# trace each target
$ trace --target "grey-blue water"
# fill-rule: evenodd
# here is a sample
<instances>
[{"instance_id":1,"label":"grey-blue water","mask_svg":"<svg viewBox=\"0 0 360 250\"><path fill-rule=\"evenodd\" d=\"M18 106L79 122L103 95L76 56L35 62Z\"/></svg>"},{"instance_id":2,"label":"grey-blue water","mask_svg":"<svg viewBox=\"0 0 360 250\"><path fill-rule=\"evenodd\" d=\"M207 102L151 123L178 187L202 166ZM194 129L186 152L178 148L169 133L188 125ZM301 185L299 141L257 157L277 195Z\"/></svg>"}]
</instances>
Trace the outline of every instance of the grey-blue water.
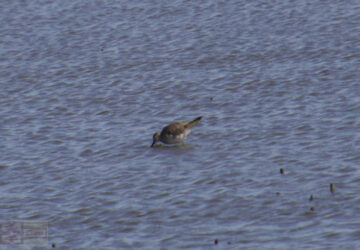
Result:
<instances>
[{"instance_id":1,"label":"grey-blue water","mask_svg":"<svg viewBox=\"0 0 360 250\"><path fill-rule=\"evenodd\" d=\"M0 221L48 221L49 249L54 242L57 249L238 249L360 249L360 2L356 0L342 1L303 0L265 1L190 1L186 0L166 1L4 0L0 5ZM173 121L193 119L198 116L204 116L199 125L193 129L184 146L150 148L153 133ZM335 189L331 194L329 186L332 182Z\"/></svg>"}]
</instances>

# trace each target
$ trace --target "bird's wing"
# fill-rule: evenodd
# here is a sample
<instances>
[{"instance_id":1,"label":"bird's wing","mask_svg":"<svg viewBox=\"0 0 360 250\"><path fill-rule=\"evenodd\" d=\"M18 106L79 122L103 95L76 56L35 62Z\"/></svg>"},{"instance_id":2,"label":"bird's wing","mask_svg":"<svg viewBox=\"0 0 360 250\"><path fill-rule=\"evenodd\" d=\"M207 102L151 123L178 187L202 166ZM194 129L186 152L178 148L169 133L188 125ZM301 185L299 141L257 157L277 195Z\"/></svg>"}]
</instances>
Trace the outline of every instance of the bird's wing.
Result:
<instances>
[{"instance_id":1,"label":"bird's wing","mask_svg":"<svg viewBox=\"0 0 360 250\"><path fill-rule=\"evenodd\" d=\"M184 133L186 123L182 122L175 122L163 128L162 132L160 133L165 134L170 134L174 136L180 135L180 134Z\"/></svg>"}]
</instances>

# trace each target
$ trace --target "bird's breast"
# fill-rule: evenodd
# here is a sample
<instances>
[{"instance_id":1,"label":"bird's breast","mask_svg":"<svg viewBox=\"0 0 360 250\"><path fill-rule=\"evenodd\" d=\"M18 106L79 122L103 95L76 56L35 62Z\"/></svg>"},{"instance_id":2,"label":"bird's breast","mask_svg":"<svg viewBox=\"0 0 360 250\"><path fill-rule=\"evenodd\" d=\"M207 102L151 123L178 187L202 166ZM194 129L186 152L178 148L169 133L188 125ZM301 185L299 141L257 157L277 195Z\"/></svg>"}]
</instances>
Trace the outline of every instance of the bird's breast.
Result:
<instances>
[{"instance_id":1,"label":"bird's breast","mask_svg":"<svg viewBox=\"0 0 360 250\"><path fill-rule=\"evenodd\" d=\"M191 131L190 129L187 129L182 132L182 133L175 135L170 133L164 134L162 135L161 140L162 141L165 143L170 144L174 144L183 142L187 136L188 136Z\"/></svg>"}]
</instances>

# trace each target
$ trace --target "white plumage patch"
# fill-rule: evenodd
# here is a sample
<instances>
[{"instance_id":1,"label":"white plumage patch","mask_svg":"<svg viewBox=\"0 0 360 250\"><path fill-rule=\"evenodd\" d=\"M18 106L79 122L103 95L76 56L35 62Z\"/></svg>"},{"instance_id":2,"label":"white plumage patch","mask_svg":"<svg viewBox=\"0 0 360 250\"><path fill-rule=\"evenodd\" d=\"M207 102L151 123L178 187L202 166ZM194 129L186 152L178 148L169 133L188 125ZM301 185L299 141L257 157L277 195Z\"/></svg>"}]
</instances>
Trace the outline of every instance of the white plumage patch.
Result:
<instances>
[{"instance_id":1,"label":"white plumage patch","mask_svg":"<svg viewBox=\"0 0 360 250\"><path fill-rule=\"evenodd\" d=\"M179 134L175 136L172 134L167 134L166 137L166 143L170 144L174 144L183 142L188 135L189 135L191 131L192 130L188 129L184 131L184 133Z\"/></svg>"}]
</instances>

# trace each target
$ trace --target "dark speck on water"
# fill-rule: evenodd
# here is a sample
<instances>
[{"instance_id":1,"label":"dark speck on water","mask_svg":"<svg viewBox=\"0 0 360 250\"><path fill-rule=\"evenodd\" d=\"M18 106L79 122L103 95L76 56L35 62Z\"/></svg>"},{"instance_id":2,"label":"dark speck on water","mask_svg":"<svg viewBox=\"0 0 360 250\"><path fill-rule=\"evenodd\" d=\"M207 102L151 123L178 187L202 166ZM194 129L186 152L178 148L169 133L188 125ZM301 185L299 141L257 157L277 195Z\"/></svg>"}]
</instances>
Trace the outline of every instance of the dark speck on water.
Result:
<instances>
[{"instance_id":1,"label":"dark speck on water","mask_svg":"<svg viewBox=\"0 0 360 250\"><path fill-rule=\"evenodd\" d=\"M15 1L1 1L0 14L0 191L1 195L0 222L13 221L44 221L48 223L48 239L62 249L200 249L217 248L231 241L231 249L287 249L294 245L298 249L359 249L360 223L359 215L360 117L360 75L359 66L360 36L360 6L357 0L339 1L265 1L261 0L245 1L115 1L64 0L60 1ZM202 121L193 129L183 145L150 147L154 132L174 121L189 121L202 114ZM316 212L311 211L306 200L309 194L317 197L311 203ZM329 200L331 193L335 194L335 180L342 190Z\"/></svg>"},{"instance_id":2,"label":"dark speck on water","mask_svg":"<svg viewBox=\"0 0 360 250\"><path fill-rule=\"evenodd\" d=\"M310 195L309 201L310 201L314 200L314 196L312 195Z\"/></svg>"},{"instance_id":3,"label":"dark speck on water","mask_svg":"<svg viewBox=\"0 0 360 250\"><path fill-rule=\"evenodd\" d=\"M330 185L330 192L333 193L334 193L335 189L334 190L334 185L332 182Z\"/></svg>"}]
</instances>

